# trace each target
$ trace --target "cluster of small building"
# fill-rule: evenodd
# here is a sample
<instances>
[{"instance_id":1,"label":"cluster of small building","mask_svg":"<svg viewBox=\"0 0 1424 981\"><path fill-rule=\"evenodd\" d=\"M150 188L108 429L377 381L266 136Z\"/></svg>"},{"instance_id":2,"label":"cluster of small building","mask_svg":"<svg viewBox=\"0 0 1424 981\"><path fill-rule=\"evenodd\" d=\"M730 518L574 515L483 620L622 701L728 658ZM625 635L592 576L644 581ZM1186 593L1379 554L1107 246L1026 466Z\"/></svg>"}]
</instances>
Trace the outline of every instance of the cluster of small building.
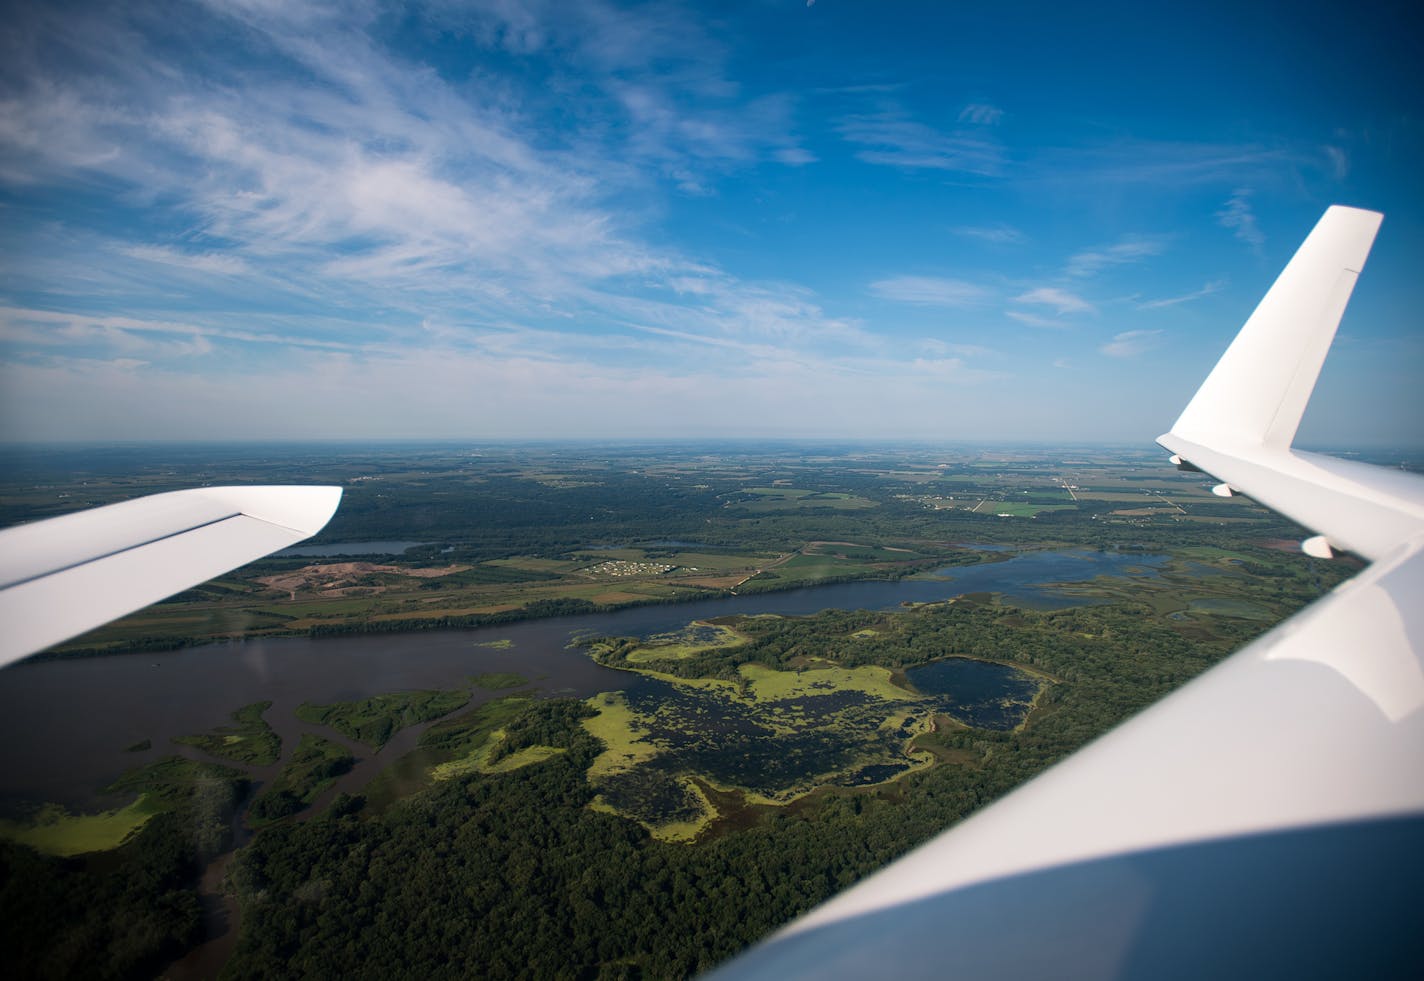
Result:
<instances>
[{"instance_id":1,"label":"cluster of small building","mask_svg":"<svg viewBox=\"0 0 1424 981\"><path fill-rule=\"evenodd\" d=\"M673 565L646 561L609 560L583 570L586 574L615 576L622 577L656 575L665 574L678 567Z\"/></svg>"},{"instance_id":2,"label":"cluster of small building","mask_svg":"<svg viewBox=\"0 0 1424 981\"><path fill-rule=\"evenodd\" d=\"M953 496L918 495L906 494L895 494L896 499L918 502L925 507L937 510L961 508L968 506L960 502L956 502ZM967 499L980 500L972 497Z\"/></svg>"}]
</instances>

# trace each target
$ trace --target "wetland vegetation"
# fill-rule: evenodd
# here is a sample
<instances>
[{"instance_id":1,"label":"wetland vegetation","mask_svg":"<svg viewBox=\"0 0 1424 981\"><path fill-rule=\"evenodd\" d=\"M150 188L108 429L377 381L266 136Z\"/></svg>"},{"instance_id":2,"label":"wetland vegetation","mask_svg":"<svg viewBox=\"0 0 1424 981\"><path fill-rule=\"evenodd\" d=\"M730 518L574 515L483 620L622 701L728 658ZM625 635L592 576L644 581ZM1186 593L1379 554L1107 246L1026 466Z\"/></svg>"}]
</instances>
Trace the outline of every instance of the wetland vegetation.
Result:
<instances>
[{"instance_id":1,"label":"wetland vegetation","mask_svg":"<svg viewBox=\"0 0 1424 981\"><path fill-rule=\"evenodd\" d=\"M126 810L141 817L117 840L87 841L77 850L71 833L88 833L72 821L50 848L6 833L0 840L0 915L3 919L7 966L13 976L32 978L153 978L164 965L202 939L202 914L195 886L200 870L232 845L231 821L248 785L242 773L230 768L172 757L133 771L108 790L135 800Z\"/></svg>"},{"instance_id":2,"label":"wetland vegetation","mask_svg":"<svg viewBox=\"0 0 1424 981\"><path fill-rule=\"evenodd\" d=\"M981 670L967 697L941 672L917 689L904 684L905 655L881 657L882 663L864 663L862 648L869 636L880 636L901 613L881 620L877 631L824 614L813 621L836 625L807 639L804 623L770 615L736 620L734 624L693 622L681 635L594 641L589 650L598 662L636 672L640 677L621 691L597 695L586 702L597 714L583 723L606 747L590 769L589 780L598 794L592 806L635 819L661 840L693 840L722 816L723 807L735 812L750 804L784 805L826 787L855 787L879 784L935 762L935 755L915 745L917 737L935 732L940 724L1010 730L1024 720L1048 680L1007 665L973 662ZM948 663L937 660L917 670L932 670ZM720 807L704 788L716 790Z\"/></svg>"},{"instance_id":3,"label":"wetland vegetation","mask_svg":"<svg viewBox=\"0 0 1424 981\"><path fill-rule=\"evenodd\" d=\"M396 732L407 727L445 715L464 705L469 699L469 691L457 689L437 691L400 691L361 700L323 705L303 704L296 709L297 718L307 722L328 726L353 739L379 750Z\"/></svg>"},{"instance_id":4,"label":"wetland vegetation","mask_svg":"<svg viewBox=\"0 0 1424 981\"><path fill-rule=\"evenodd\" d=\"M211 755L235 762L257 765L269 765L278 761L281 745L279 737L262 718L264 712L271 707L271 701L263 701L241 707L232 713L233 726L224 726L205 734L175 737L175 742L196 747Z\"/></svg>"},{"instance_id":5,"label":"wetland vegetation","mask_svg":"<svg viewBox=\"0 0 1424 981\"><path fill-rule=\"evenodd\" d=\"M1176 474L1154 457L1093 450L993 453L981 449L720 447L713 451L539 447L316 450L43 451L5 472L0 513L11 521L207 481L331 481L349 486L343 508L315 546L334 553L272 557L76 641L60 655L158 649L216 639L420 630L647 606L568 622L586 651L618 679L559 698L562 679L539 674L535 622L493 627L465 641L447 670L380 690L340 691L228 706L175 733L186 758L165 756L168 733L128 732L104 750L134 769L99 788L88 807L10 803L0 840L0 915L12 960L23 976L64 977L103 963L108 977L150 977L204 936L197 881L209 861L239 841L225 885L241 908L241 928L225 976L439 973L455 963L481 974L680 976L703 970L1029 777L1202 670L1351 573L1348 564L1312 561L1291 550L1301 532L1241 499L1214 499L1202 479ZM790 615L655 612L658 604L810 587L821 593L772 596ZM827 583L892 579L903 608L822 610L815 597L881 596ZM1059 586L1015 587L1016 554L1058 549ZM342 542L419 543L402 554L350 562ZM41 667L99 667L102 662L59 662Z\"/></svg>"},{"instance_id":6,"label":"wetland vegetation","mask_svg":"<svg viewBox=\"0 0 1424 981\"><path fill-rule=\"evenodd\" d=\"M313 803L318 796L354 765L355 759L345 748L327 739L310 734L303 734L297 747L279 774L252 802L247 812L248 822L257 826L297 813Z\"/></svg>"}]
</instances>

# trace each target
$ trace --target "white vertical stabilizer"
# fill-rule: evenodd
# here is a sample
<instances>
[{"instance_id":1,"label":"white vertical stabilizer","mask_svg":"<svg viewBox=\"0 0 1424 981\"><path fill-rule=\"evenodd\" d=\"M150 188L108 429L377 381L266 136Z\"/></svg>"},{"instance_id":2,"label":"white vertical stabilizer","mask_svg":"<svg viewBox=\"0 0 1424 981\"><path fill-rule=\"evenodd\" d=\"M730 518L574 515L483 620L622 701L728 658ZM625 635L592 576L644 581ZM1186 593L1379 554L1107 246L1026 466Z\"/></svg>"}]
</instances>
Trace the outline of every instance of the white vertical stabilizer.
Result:
<instances>
[{"instance_id":1,"label":"white vertical stabilizer","mask_svg":"<svg viewBox=\"0 0 1424 981\"><path fill-rule=\"evenodd\" d=\"M1185 462L1318 533L1307 545L1316 554L1345 549L1374 561L1367 570L1163 700L975 815L797 920L722 970L719 978L856 978L890 973L902 977L1332 977L1348 974L1369 951L1401 977L1418 975L1418 923L1366 934L1415 895L1417 873L1401 870L1400 857L1424 854L1424 831L1424 486L1420 476L1290 449L1305 407L1382 215L1337 205L1326 212L1160 445ZM1337 854L1317 845L1334 835L1352 838ZM1310 841L1298 854L1277 848L1285 840ZM1338 929L1361 907L1360 929ZM1280 959L1308 950L1293 969ZM1311 867L1321 874L1309 884L1298 876ZM1180 877L1156 873L1176 861Z\"/></svg>"},{"instance_id":2,"label":"white vertical stabilizer","mask_svg":"<svg viewBox=\"0 0 1424 981\"><path fill-rule=\"evenodd\" d=\"M1380 213L1336 205L1327 210L1171 429L1172 434L1205 445L1261 446L1284 450L1290 446L1336 330L1383 217Z\"/></svg>"}]
</instances>

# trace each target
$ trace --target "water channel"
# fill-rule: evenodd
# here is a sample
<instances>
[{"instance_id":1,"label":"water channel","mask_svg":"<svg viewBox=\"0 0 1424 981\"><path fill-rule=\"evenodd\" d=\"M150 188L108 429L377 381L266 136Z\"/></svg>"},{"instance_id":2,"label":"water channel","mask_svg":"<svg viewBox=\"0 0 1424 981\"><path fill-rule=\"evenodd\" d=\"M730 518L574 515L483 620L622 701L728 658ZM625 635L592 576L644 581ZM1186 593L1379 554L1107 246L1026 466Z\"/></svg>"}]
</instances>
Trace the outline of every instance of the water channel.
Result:
<instances>
[{"instance_id":1,"label":"water channel","mask_svg":"<svg viewBox=\"0 0 1424 981\"><path fill-rule=\"evenodd\" d=\"M827 609L884 609L978 592L1000 593L1009 601L1039 608L1060 608L1090 602L1055 590L1053 584L1085 582L1101 576L1150 577L1165 563L1165 555L1076 550L1028 553L981 565L946 569L931 578L851 583L517 623L470 630L314 639L254 639L162 653L20 663L0 671L0 743L7 751L0 769L0 811L20 811L40 801L53 801L77 810L122 805L126 799L107 797L100 790L128 770L175 753L203 760L202 751L170 742L173 737L205 732L229 723L232 710L259 700L273 703L263 716L282 738L284 760L306 731L343 743L359 761L301 817L319 812L338 791L358 792L383 769L413 749L432 721L400 731L378 752L295 717L297 705L360 699L395 690L468 687L473 676L490 672L518 672L539 695L587 697L607 690L658 698L652 679L599 666L571 641L587 635L649 635L681 629L693 620L740 614L807 615ZM926 695L952 697L971 723L1000 729L1015 723L1006 713L1035 683L1002 665L952 658L910 671L911 682ZM199 891L207 940L163 972L177 981L215 976L236 943L237 904L220 886L231 851L208 866ZM867 767L847 780L852 784L890 778L905 767L898 763ZM274 778L284 763L246 770L261 784ZM784 745L772 755L741 761L765 769L786 756ZM504 695L474 687L469 706ZM251 834L234 816L235 843L240 846ZM395 552L408 542L375 542L362 545Z\"/></svg>"},{"instance_id":2,"label":"water channel","mask_svg":"<svg viewBox=\"0 0 1424 981\"><path fill-rule=\"evenodd\" d=\"M198 750L173 745L172 737L205 732L227 723L234 708L264 699L274 702L265 715L289 752L303 732L333 733L298 721L293 712L303 702L326 703L359 699L394 690L467 687L472 676L488 672L518 672L541 694L583 697L628 687L633 676L596 665L582 650L569 646L573 638L592 634L644 636L679 629L692 620L737 614L807 615L826 609L890 609L909 602L930 602L972 592L998 592L1011 601L1039 607L1064 607L1088 601L1055 591L1054 583L1080 583L1102 576L1151 577L1167 559L1164 555L1073 550L1022 554L1003 561L946 569L938 578L851 583L508 624L470 630L329 638L253 639L162 653L20 663L0 671L0 744L7 748L0 774L0 807L49 800L80 809L115 804L97 792L130 768L179 752L203 758ZM400 732L379 754L352 744L361 762L340 784L356 790L387 764L412 748L424 726ZM503 694L475 689L472 704ZM259 780L271 777L276 767L254 773ZM150 748L135 752L124 749L146 741Z\"/></svg>"}]
</instances>

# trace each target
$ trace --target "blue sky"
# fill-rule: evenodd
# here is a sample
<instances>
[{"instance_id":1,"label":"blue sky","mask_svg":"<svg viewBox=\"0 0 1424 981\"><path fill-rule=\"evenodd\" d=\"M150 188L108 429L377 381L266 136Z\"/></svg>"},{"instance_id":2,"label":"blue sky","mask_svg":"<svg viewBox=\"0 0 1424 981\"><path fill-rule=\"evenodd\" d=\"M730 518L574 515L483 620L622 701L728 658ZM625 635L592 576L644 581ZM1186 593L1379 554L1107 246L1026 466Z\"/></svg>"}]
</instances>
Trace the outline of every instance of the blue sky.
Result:
<instances>
[{"instance_id":1,"label":"blue sky","mask_svg":"<svg viewBox=\"0 0 1424 981\"><path fill-rule=\"evenodd\" d=\"M1420 444L1424 232L1424 86L1410 63L1419 26L1407 3L977 3L816 0L626 3L556 0L326 4L284 0L136 3L12 3L0 42L0 440L627 437L847 437L1144 442L1166 429L1315 220L1333 202L1379 209L1387 216L1301 433L1314 445Z\"/></svg>"}]
</instances>

